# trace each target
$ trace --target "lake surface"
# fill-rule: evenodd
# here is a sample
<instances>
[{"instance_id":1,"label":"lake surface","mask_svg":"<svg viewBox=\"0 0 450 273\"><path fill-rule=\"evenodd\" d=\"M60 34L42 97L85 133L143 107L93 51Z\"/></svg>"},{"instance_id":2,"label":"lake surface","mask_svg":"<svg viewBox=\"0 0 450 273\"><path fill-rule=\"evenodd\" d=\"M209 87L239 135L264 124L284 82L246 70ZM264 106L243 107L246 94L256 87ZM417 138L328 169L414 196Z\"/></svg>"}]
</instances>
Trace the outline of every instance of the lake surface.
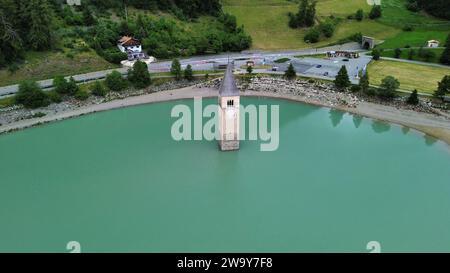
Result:
<instances>
[{"instance_id":1,"label":"lake surface","mask_svg":"<svg viewBox=\"0 0 450 273\"><path fill-rule=\"evenodd\" d=\"M0 136L0 252L67 252L66 245L69 241L79 241L83 252L365 252L368 241L379 241L383 252L450 251L450 150L447 145L414 131L337 111L286 101L268 99L242 98L244 104L280 104L280 146L276 152L261 152L259 141L243 141L239 152L219 152L216 141L175 142L171 137L171 125L176 120L170 117L171 108L180 102L193 106L193 101L167 102L99 113Z\"/></svg>"}]
</instances>

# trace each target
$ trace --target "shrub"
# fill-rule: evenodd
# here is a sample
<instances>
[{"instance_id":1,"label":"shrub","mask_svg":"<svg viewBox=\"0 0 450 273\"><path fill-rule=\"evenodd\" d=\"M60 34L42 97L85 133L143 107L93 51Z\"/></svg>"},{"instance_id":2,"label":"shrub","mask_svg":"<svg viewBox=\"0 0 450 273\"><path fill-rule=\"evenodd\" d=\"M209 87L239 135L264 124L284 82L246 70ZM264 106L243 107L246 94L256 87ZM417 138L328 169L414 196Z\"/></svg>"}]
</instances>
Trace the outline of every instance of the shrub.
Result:
<instances>
[{"instance_id":1,"label":"shrub","mask_svg":"<svg viewBox=\"0 0 450 273\"><path fill-rule=\"evenodd\" d=\"M99 81L96 81L91 87L90 89L92 94L96 96L105 96L107 93L107 91L103 84Z\"/></svg>"},{"instance_id":2,"label":"shrub","mask_svg":"<svg viewBox=\"0 0 450 273\"><path fill-rule=\"evenodd\" d=\"M75 95L78 92L79 88L76 82L73 77L70 77L70 78L67 85L67 94L71 95Z\"/></svg>"},{"instance_id":3,"label":"shrub","mask_svg":"<svg viewBox=\"0 0 450 273\"><path fill-rule=\"evenodd\" d=\"M408 53L408 58L409 60L413 60L413 59L415 55L416 54L414 49L410 49Z\"/></svg>"},{"instance_id":4,"label":"shrub","mask_svg":"<svg viewBox=\"0 0 450 273\"><path fill-rule=\"evenodd\" d=\"M396 58L400 58L402 52L400 48L396 48L394 51L394 57Z\"/></svg>"},{"instance_id":5,"label":"shrub","mask_svg":"<svg viewBox=\"0 0 450 273\"><path fill-rule=\"evenodd\" d=\"M403 27L403 31L409 32L414 30L413 26L409 24L407 24Z\"/></svg>"},{"instance_id":6,"label":"shrub","mask_svg":"<svg viewBox=\"0 0 450 273\"><path fill-rule=\"evenodd\" d=\"M421 9L420 8L417 1L415 0L408 0L408 2L406 4L406 8L411 11L413 12L417 12Z\"/></svg>"},{"instance_id":7,"label":"shrub","mask_svg":"<svg viewBox=\"0 0 450 273\"><path fill-rule=\"evenodd\" d=\"M331 22L324 22L319 25L320 32L321 31L324 35L325 37L329 38L333 36L335 29L335 25Z\"/></svg>"},{"instance_id":8,"label":"shrub","mask_svg":"<svg viewBox=\"0 0 450 273\"><path fill-rule=\"evenodd\" d=\"M358 85L353 85L350 87L350 91L354 93L360 92L361 91L361 87Z\"/></svg>"},{"instance_id":9,"label":"shrub","mask_svg":"<svg viewBox=\"0 0 450 273\"><path fill-rule=\"evenodd\" d=\"M400 85L399 81L395 78L391 76L388 76L383 79L379 89L378 92L379 96L384 99L390 99L394 98L396 94L395 93L397 89L398 89Z\"/></svg>"},{"instance_id":10,"label":"shrub","mask_svg":"<svg viewBox=\"0 0 450 273\"><path fill-rule=\"evenodd\" d=\"M59 94L67 94L68 90L68 83L66 79L62 76L56 76L53 80L54 91L58 93Z\"/></svg>"},{"instance_id":11,"label":"shrub","mask_svg":"<svg viewBox=\"0 0 450 273\"><path fill-rule=\"evenodd\" d=\"M8 66L8 72L11 74L13 74L17 72L20 68L18 64L16 63L14 63Z\"/></svg>"},{"instance_id":12,"label":"shrub","mask_svg":"<svg viewBox=\"0 0 450 273\"><path fill-rule=\"evenodd\" d=\"M320 32L315 28L311 28L306 34L303 41L311 43L315 43L319 42L320 38Z\"/></svg>"},{"instance_id":13,"label":"shrub","mask_svg":"<svg viewBox=\"0 0 450 273\"><path fill-rule=\"evenodd\" d=\"M53 91L47 93L50 100L54 103L58 103L62 102L62 99L60 94L53 90Z\"/></svg>"},{"instance_id":14,"label":"shrub","mask_svg":"<svg viewBox=\"0 0 450 273\"><path fill-rule=\"evenodd\" d=\"M76 92L74 97L79 100L83 101L87 99L88 99L89 95L86 91L87 90L81 89L80 89Z\"/></svg>"},{"instance_id":15,"label":"shrub","mask_svg":"<svg viewBox=\"0 0 450 273\"><path fill-rule=\"evenodd\" d=\"M372 52L372 56L373 60L379 60L381 56L381 54L379 50L377 49L373 49Z\"/></svg>"},{"instance_id":16,"label":"shrub","mask_svg":"<svg viewBox=\"0 0 450 273\"><path fill-rule=\"evenodd\" d=\"M364 17L364 13L362 9L361 9L357 10L357 11L355 15L355 19L358 21L362 21Z\"/></svg>"},{"instance_id":17,"label":"shrub","mask_svg":"<svg viewBox=\"0 0 450 273\"><path fill-rule=\"evenodd\" d=\"M382 10L380 5L374 5L371 10L369 14L369 18L372 19L380 18L382 15Z\"/></svg>"},{"instance_id":18,"label":"shrub","mask_svg":"<svg viewBox=\"0 0 450 273\"><path fill-rule=\"evenodd\" d=\"M125 79L122 77L121 73L117 71L114 71L112 72L106 76L105 83L108 88L113 91L121 91L127 87L127 83Z\"/></svg>"},{"instance_id":19,"label":"shrub","mask_svg":"<svg viewBox=\"0 0 450 273\"><path fill-rule=\"evenodd\" d=\"M435 52L434 52L430 50L423 50L423 51L421 55L422 58L427 62L428 62L434 58L436 57L436 56Z\"/></svg>"},{"instance_id":20,"label":"shrub","mask_svg":"<svg viewBox=\"0 0 450 273\"><path fill-rule=\"evenodd\" d=\"M15 98L16 102L23 105L27 108L36 108L48 106L50 104L50 100L47 94L43 92L40 86L36 82L32 81L25 81L19 84L19 90Z\"/></svg>"},{"instance_id":21,"label":"shrub","mask_svg":"<svg viewBox=\"0 0 450 273\"><path fill-rule=\"evenodd\" d=\"M62 76L56 76L53 81L54 91L58 93L59 94L63 94L74 95L78 90L78 86L75 81L73 77L70 77L69 81L68 81Z\"/></svg>"}]
</instances>

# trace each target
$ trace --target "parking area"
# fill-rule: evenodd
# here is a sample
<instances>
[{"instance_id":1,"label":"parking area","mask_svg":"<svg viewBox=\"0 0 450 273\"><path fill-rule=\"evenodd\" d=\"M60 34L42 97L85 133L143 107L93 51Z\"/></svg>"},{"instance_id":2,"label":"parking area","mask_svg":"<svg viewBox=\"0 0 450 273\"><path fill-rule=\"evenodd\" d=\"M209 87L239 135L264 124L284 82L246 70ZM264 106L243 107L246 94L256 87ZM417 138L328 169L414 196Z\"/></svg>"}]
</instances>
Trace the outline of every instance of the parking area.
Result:
<instances>
[{"instance_id":1,"label":"parking area","mask_svg":"<svg viewBox=\"0 0 450 273\"><path fill-rule=\"evenodd\" d=\"M270 61L266 63L278 69L276 70L282 72L286 71L290 63L292 63L297 73L304 76L323 77L334 79L343 65L345 65L349 75L350 79L353 83L357 83L359 80L358 78L359 72L366 68L372 57L363 55L358 58L345 58L341 57L331 58L318 58L312 57L290 58L290 61L280 64Z\"/></svg>"}]
</instances>

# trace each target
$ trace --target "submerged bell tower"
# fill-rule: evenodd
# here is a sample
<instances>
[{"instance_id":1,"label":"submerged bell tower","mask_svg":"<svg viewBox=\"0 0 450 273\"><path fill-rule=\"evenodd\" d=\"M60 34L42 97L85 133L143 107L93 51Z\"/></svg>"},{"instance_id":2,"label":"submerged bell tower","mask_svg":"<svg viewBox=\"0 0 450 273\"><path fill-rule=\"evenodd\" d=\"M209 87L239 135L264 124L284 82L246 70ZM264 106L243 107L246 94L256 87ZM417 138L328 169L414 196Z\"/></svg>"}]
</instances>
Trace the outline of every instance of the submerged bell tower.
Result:
<instances>
[{"instance_id":1,"label":"submerged bell tower","mask_svg":"<svg viewBox=\"0 0 450 273\"><path fill-rule=\"evenodd\" d=\"M219 125L219 146L222 151L226 151L239 150L239 137L240 119L240 95L233 73L233 63L228 63L224 77L220 87L218 101L219 107L218 111Z\"/></svg>"}]
</instances>

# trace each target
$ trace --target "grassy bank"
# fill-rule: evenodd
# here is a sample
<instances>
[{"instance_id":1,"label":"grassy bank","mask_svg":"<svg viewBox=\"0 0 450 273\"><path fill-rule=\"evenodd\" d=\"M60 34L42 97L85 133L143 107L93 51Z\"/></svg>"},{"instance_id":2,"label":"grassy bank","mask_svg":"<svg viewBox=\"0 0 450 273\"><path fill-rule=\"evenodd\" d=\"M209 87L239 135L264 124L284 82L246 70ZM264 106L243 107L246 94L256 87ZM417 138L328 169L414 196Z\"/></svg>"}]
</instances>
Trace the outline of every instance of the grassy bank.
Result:
<instances>
[{"instance_id":1,"label":"grassy bank","mask_svg":"<svg viewBox=\"0 0 450 273\"><path fill-rule=\"evenodd\" d=\"M441 81L444 76L450 74L450 68L445 68L422 65L391 61L379 60L381 61L374 61L369 64L368 69L371 84L376 85L380 85L382 80L387 76L392 76L396 78L400 81L400 89L413 91L415 88L421 93L427 93L432 94L437 88L438 82Z\"/></svg>"},{"instance_id":2,"label":"grassy bank","mask_svg":"<svg viewBox=\"0 0 450 273\"><path fill-rule=\"evenodd\" d=\"M5 86L19 83L24 80L40 80L51 79L58 75L66 76L86 73L96 71L110 69L118 67L118 66L109 63L97 55L94 51L90 50L90 51L77 54L72 57L74 58L69 57L63 52L28 52L25 59L25 63L19 66L17 71L13 72L8 71L8 69L0 69L0 86Z\"/></svg>"},{"instance_id":3,"label":"grassy bank","mask_svg":"<svg viewBox=\"0 0 450 273\"><path fill-rule=\"evenodd\" d=\"M427 40L436 39L444 42L447 34L450 30L450 22L432 17L422 12L415 13L407 10L405 6L406 0L382 0L383 15L380 19L372 20L366 18L361 22L347 19L348 15L354 14L359 9L363 9L366 16L372 7L364 0L317 0L317 16L320 21L331 15L341 19L333 36L314 44L305 43L303 39L308 29L291 29L288 25L288 12L297 12L299 4L294 1L280 0L223 0L224 9L237 17L238 24L243 24L253 39L253 48L267 50L303 48L324 46L335 43L355 33L360 32L364 35L370 36L386 42L380 46L384 48L394 48L408 46L424 46ZM405 25L411 25L415 30L407 32L401 30Z\"/></svg>"}]
</instances>

